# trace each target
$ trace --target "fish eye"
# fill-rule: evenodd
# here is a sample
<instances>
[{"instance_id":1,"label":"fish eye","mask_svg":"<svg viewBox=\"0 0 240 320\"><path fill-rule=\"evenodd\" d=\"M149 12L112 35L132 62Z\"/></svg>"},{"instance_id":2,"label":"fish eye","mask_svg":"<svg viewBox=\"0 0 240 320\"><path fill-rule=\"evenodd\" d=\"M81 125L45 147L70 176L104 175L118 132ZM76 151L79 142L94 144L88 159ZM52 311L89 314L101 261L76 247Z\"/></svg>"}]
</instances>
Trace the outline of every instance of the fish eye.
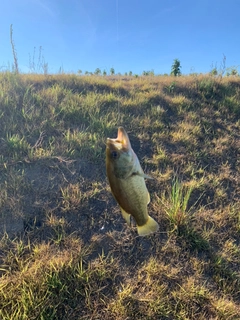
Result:
<instances>
[{"instance_id":1,"label":"fish eye","mask_svg":"<svg viewBox=\"0 0 240 320\"><path fill-rule=\"evenodd\" d=\"M112 159L117 159L118 157L118 153L116 151L112 151L111 154Z\"/></svg>"}]
</instances>

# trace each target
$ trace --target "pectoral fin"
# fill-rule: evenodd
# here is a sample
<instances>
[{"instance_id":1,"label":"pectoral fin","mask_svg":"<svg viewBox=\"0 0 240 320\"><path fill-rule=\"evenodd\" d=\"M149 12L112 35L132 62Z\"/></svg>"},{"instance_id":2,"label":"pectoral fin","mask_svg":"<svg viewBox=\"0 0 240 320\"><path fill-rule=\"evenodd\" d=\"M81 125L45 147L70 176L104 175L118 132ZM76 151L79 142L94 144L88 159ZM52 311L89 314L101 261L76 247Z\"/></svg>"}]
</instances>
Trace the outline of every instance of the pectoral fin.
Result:
<instances>
[{"instance_id":1,"label":"pectoral fin","mask_svg":"<svg viewBox=\"0 0 240 320\"><path fill-rule=\"evenodd\" d=\"M130 225L130 214L127 213L124 209L120 207L123 218L125 219L128 225L129 227Z\"/></svg>"},{"instance_id":2,"label":"pectoral fin","mask_svg":"<svg viewBox=\"0 0 240 320\"><path fill-rule=\"evenodd\" d=\"M148 175L143 173L142 176L143 178L147 179L154 180L154 178Z\"/></svg>"},{"instance_id":3,"label":"pectoral fin","mask_svg":"<svg viewBox=\"0 0 240 320\"><path fill-rule=\"evenodd\" d=\"M142 172L136 171L138 172L133 172L132 175L137 175L145 179L149 179L153 180L155 179L150 176L146 174L145 174Z\"/></svg>"}]
</instances>

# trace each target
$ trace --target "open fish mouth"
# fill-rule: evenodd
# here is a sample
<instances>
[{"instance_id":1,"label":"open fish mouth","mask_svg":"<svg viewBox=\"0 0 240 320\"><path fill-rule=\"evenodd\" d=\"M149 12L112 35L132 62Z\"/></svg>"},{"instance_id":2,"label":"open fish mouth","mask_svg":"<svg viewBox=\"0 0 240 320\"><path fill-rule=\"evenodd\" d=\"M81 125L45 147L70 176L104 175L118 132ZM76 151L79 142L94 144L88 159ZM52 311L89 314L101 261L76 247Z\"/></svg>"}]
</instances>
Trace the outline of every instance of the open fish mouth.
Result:
<instances>
[{"instance_id":1,"label":"open fish mouth","mask_svg":"<svg viewBox=\"0 0 240 320\"><path fill-rule=\"evenodd\" d=\"M131 145L127 134L124 128L123 127L119 127L118 129L118 133L117 138L107 138L107 147L111 148L115 148L115 150L127 150L131 148Z\"/></svg>"},{"instance_id":2,"label":"open fish mouth","mask_svg":"<svg viewBox=\"0 0 240 320\"><path fill-rule=\"evenodd\" d=\"M107 147L111 149L120 150L122 149L122 142L117 139L115 139L107 138Z\"/></svg>"}]
</instances>

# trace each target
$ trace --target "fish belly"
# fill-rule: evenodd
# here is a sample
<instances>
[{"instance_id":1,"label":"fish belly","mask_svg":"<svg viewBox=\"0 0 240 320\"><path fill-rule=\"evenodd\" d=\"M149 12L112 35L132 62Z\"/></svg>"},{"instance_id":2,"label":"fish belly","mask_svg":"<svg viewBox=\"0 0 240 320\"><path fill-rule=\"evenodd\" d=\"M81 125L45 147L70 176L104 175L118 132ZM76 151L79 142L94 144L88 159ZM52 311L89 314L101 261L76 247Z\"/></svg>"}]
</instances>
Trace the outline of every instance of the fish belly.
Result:
<instances>
[{"instance_id":1,"label":"fish belly","mask_svg":"<svg viewBox=\"0 0 240 320\"><path fill-rule=\"evenodd\" d=\"M115 197L121 208L128 214L132 215L136 221L137 225L142 226L147 222L148 218L147 205L149 201L149 194L145 184L145 180L141 177L136 175L131 177L127 179L113 179L116 181L110 181L110 185L113 193Z\"/></svg>"}]
</instances>

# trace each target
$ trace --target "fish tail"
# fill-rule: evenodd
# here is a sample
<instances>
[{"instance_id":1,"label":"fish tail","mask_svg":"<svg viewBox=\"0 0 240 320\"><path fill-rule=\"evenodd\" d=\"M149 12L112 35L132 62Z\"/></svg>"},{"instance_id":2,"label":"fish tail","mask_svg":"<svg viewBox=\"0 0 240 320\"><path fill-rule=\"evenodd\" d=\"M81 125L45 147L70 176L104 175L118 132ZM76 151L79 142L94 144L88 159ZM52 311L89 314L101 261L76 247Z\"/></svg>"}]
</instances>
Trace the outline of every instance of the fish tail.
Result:
<instances>
[{"instance_id":1,"label":"fish tail","mask_svg":"<svg viewBox=\"0 0 240 320\"><path fill-rule=\"evenodd\" d=\"M149 215L147 222L142 226L138 226L137 224L137 229L139 237L140 236L145 236L157 231L158 231L159 227L158 223L152 218Z\"/></svg>"}]
</instances>

